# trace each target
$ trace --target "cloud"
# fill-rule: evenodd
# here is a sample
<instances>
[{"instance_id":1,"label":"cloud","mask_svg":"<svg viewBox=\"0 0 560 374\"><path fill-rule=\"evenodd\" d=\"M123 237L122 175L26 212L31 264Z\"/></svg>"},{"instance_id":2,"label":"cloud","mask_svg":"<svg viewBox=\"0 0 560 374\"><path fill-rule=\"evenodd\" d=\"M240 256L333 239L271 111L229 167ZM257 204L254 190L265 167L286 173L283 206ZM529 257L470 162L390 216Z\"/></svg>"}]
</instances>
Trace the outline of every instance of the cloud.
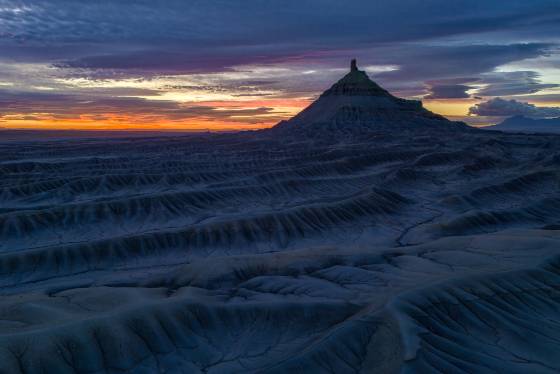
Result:
<instances>
[{"instance_id":1,"label":"cloud","mask_svg":"<svg viewBox=\"0 0 560 374\"><path fill-rule=\"evenodd\" d=\"M417 80L421 81L451 79L455 79L467 76L474 76L493 71L496 67L516 61L547 55L555 45L548 43L515 43L513 44L482 44L438 46L418 45L391 47L385 47L378 51L380 56L375 58L377 63L400 65L398 70L382 73L378 76L400 81Z\"/></svg>"},{"instance_id":2,"label":"cloud","mask_svg":"<svg viewBox=\"0 0 560 374\"><path fill-rule=\"evenodd\" d=\"M429 92L427 96L424 96L424 99L453 99L468 98L471 96L466 92L474 87L468 85L463 83L475 81L477 80L473 78L469 79L459 78L461 79L454 79L434 81L427 81L427 88Z\"/></svg>"},{"instance_id":3,"label":"cloud","mask_svg":"<svg viewBox=\"0 0 560 374\"><path fill-rule=\"evenodd\" d=\"M525 100L529 101L529 100L534 103L543 103L543 105L546 105L552 103L559 103L560 101L560 93L553 93L551 94L544 94L530 95L522 96L524 95L518 96L515 98L518 100Z\"/></svg>"},{"instance_id":4,"label":"cloud","mask_svg":"<svg viewBox=\"0 0 560 374\"><path fill-rule=\"evenodd\" d=\"M479 90L477 94L483 96L498 96L519 95L535 93L545 89L559 87L560 85L553 83L544 83L540 82L540 74L533 71L515 71L513 72L495 72L484 74L481 78L481 83L488 85L483 89Z\"/></svg>"},{"instance_id":5,"label":"cloud","mask_svg":"<svg viewBox=\"0 0 560 374\"><path fill-rule=\"evenodd\" d=\"M511 116L520 115L528 117L539 118L555 117L560 116L560 107L538 107L533 104L511 100L507 100L500 98L495 98L488 101L476 104L469 109L469 115L484 116Z\"/></svg>"},{"instance_id":6,"label":"cloud","mask_svg":"<svg viewBox=\"0 0 560 374\"><path fill-rule=\"evenodd\" d=\"M249 0L234 2L223 0L188 2L177 0L167 0L164 7L161 2L144 0L119 1L103 0L81 3L70 0L40 0L28 2L24 9L20 0L3 0L0 18L3 22L5 34L22 40L59 42L88 41L150 43L163 40L167 45L188 41L193 46L264 45L273 41L277 44L289 42L297 38L303 42L328 45L337 40L341 43L349 38L364 42L385 42L423 39L441 36L469 34L475 31L499 31L505 28L522 30L539 25L548 25L557 20L560 7L555 0L536 0L529 3L522 0L510 0L505 10L502 1L490 0L474 4L468 0L447 1L443 0L428 0L421 2L414 0L379 0L375 2L364 0L352 0L342 3L337 0L273 1Z\"/></svg>"},{"instance_id":7,"label":"cloud","mask_svg":"<svg viewBox=\"0 0 560 374\"><path fill-rule=\"evenodd\" d=\"M221 69L249 62L289 61L303 56L320 58L333 52L373 48L377 46L419 42L460 35L466 38L476 34L508 30L511 38L501 43L499 38L494 44L512 44L514 40L538 40L539 29L545 28L540 36L551 35L546 27L560 21L560 5L557 1L545 0L526 1L511 0L506 10L500 1L487 0L474 6L471 1L417 0L340 1L336 0L272 1L249 0L238 2L220 0L192 2L169 0L164 3L148 0L77 2L70 0L41 0L30 2L23 8L19 0L0 0L1 9L7 10L0 13L0 48L4 51L3 55L20 62L48 62L70 67L133 69L207 69ZM532 38L518 37L531 29Z\"/></svg>"},{"instance_id":8,"label":"cloud","mask_svg":"<svg viewBox=\"0 0 560 374\"><path fill-rule=\"evenodd\" d=\"M429 89L430 93L423 98L428 99L448 99L469 98L470 96L466 91L473 87L462 85L440 85L438 86L431 86Z\"/></svg>"}]
</instances>

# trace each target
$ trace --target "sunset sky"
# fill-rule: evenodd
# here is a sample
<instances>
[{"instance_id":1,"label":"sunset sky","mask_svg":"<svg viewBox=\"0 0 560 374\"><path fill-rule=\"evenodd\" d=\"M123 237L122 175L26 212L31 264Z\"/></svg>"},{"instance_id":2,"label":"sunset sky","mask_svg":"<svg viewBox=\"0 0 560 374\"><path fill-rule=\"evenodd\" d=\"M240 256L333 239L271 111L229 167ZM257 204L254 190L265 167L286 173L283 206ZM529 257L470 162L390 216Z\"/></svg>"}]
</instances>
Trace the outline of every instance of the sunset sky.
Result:
<instances>
[{"instance_id":1,"label":"sunset sky","mask_svg":"<svg viewBox=\"0 0 560 374\"><path fill-rule=\"evenodd\" d=\"M0 128L79 129L144 129L225 130L258 128L272 125L295 114L347 72L351 57L376 81L397 96L422 100L428 109L452 118L483 125L517 114L539 117L560 116L560 0L463 1L433 0L365 1L315 0L140 1L106 0L82 2L72 0L24 1L0 0Z\"/></svg>"}]
</instances>

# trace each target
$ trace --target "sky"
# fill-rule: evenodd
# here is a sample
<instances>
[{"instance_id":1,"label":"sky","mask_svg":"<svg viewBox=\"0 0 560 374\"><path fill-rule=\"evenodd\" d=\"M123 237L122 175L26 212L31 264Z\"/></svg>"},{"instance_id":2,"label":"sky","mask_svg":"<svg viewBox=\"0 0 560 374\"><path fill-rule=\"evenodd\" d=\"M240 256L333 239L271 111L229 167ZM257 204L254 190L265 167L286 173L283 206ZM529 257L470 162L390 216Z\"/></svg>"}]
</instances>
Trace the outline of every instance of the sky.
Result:
<instances>
[{"instance_id":1,"label":"sky","mask_svg":"<svg viewBox=\"0 0 560 374\"><path fill-rule=\"evenodd\" d=\"M427 109L475 125L492 124L512 115L539 117L560 116L560 1L556 0L452 0L344 0L164 0L98 0L94 1L54 0L15 1L0 0L0 128L68 129L201 130L232 130L268 127L297 113L348 71L350 58L357 58L359 67L396 96L422 100Z\"/></svg>"}]
</instances>

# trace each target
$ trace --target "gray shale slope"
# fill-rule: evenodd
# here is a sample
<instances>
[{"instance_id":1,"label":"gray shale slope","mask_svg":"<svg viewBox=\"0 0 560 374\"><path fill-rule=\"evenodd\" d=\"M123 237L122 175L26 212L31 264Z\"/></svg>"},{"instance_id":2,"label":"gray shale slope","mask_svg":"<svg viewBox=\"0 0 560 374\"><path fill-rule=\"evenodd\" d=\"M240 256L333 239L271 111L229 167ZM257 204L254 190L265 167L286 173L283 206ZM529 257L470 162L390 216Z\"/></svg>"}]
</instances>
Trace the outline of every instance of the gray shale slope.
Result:
<instances>
[{"instance_id":1,"label":"gray shale slope","mask_svg":"<svg viewBox=\"0 0 560 374\"><path fill-rule=\"evenodd\" d=\"M271 130L235 134L0 143L0 373L274 373L297 372L327 373L432 372L461 373L555 373L560 367L560 136L526 135L473 130L426 111L419 103L392 97L355 68L305 112Z\"/></svg>"}]
</instances>

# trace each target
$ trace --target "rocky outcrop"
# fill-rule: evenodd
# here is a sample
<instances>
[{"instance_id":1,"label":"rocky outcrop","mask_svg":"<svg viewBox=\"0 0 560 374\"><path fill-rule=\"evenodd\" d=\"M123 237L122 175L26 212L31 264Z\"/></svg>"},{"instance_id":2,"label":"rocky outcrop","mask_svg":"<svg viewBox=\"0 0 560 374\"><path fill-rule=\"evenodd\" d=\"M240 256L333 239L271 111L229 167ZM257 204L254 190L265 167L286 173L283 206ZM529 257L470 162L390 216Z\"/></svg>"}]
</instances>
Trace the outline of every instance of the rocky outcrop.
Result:
<instances>
[{"instance_id":1,"label":"rocky outcrop","mask_svg":"<svg viewBox=\"0 0 560 374\"><path fill-rule=\"evenodd\" d=\"M394 96L371 80L365 72L358 69L355 60L352 60L350 72L321 95L316 101L290 120L281 122L271 130L275 132L282 132L286 134L307 132L316 135L318 131L356 133L398 130L405 131L410 130L465 131L470 128L462 122L453 122L424 108L420 101L403 99Z\"/></svg>"}]
</instances>

